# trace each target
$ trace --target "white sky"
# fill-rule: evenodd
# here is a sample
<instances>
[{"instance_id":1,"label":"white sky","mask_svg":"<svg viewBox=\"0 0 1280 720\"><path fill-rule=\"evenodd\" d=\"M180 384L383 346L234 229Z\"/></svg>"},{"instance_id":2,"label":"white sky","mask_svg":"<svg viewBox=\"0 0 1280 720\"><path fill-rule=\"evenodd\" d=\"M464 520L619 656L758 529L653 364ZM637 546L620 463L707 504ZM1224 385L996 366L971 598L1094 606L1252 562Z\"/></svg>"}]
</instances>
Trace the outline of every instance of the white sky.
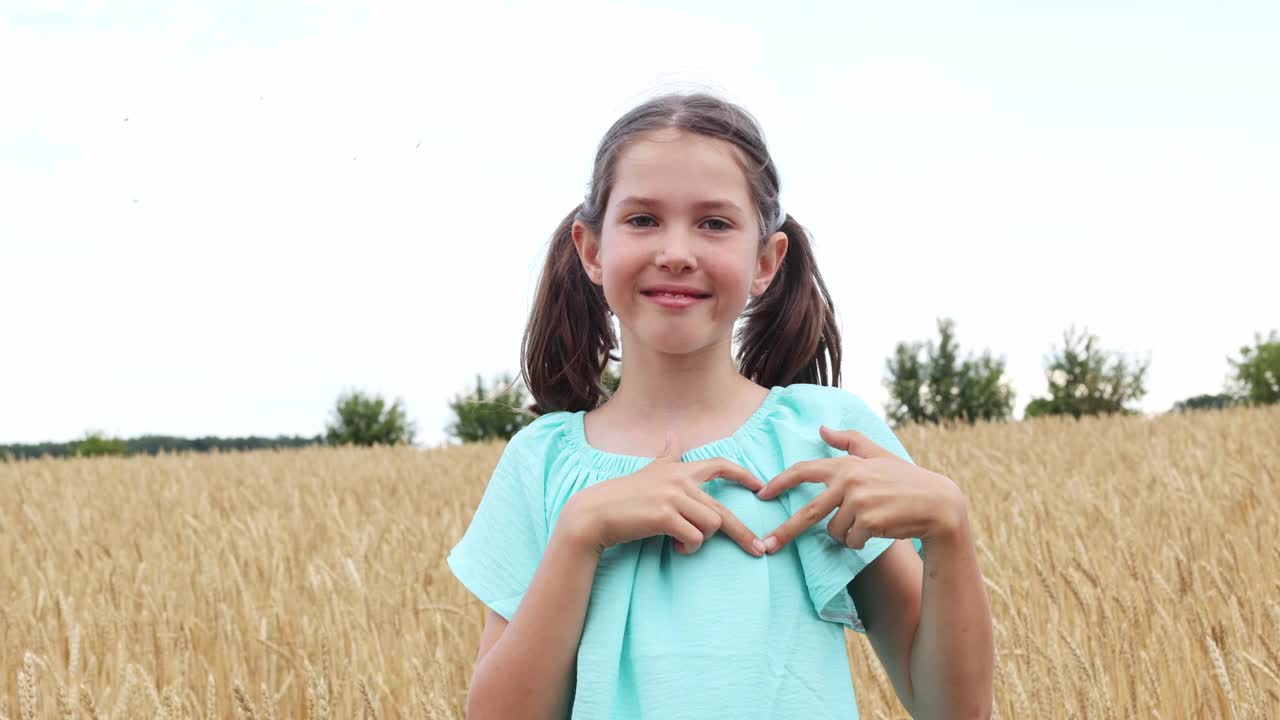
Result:
<instances>
[{"instance_id":1,"label":"white sky","mask_svg":"<svg viewBox=\"0 0 1280 720\"><path fill-rule=\"evenodd\" d=\"M1098 335L1105 349L1151 360L1144 410L1165 411L1179 398L1221 391L1231 355L1280 322L1276 277L1280 265L1279 12L1275 3L1063 3L1033 10L1024 3L842 3L803 11L777 3L701 2L699 14L653 3L409 3L372 9L365 4L84 2L0 3L0 442L70 441L92 427L118 436L319 434L339 393L348 386L403 399L425 445L443 441L448 399L484 375L518 371L520 338L550 231L584 192L596 143L615 117L653 93L706 88L743 104L760 119L782 173L784 206L809 229L844 328L844 386L882 410L884 365L897 341L934 339L936 317L954 317L961 351L1003 354L1016 393L1016 415L1045 388L1043 358L1072 322Z\"/></svg>"}]
</instances>

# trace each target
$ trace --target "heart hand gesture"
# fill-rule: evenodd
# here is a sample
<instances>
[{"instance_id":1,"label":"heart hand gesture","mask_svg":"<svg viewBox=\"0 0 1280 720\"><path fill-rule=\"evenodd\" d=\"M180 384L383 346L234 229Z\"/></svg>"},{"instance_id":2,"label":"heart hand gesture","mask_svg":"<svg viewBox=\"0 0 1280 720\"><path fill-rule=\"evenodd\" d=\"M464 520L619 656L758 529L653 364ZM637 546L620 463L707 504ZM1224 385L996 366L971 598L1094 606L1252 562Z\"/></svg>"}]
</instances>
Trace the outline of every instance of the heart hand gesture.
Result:
<instances>
[{"instance_id":1,"label":"heart hand gesture","mask_svg":"<svg viewBox=\"0 0 1280 720\"><path fill-rule=\"evenodd\" d=\"M949 478L915 465L872 442L865 435L853 430L836 431L823 426L820 431L823 440L833 447L848 452L846 456L798 462L773 478L756 494L763 499L771 499L803 482L821 482L828 488L776 529L764 542L771 555L805 530L839 508L827 526L828 535L849 548L861 549L871 537L902 539L917 538L923 541L947 536L958 530L967 518L967 504L963 494Z\"/></svg>"}]
</instances>

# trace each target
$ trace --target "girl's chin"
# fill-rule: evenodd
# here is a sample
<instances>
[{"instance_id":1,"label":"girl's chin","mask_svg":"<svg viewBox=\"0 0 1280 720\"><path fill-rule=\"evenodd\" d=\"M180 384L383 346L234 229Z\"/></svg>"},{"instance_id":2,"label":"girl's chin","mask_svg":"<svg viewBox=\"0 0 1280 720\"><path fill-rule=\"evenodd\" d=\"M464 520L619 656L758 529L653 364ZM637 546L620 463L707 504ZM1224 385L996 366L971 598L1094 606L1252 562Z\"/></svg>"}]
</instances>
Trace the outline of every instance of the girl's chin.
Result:
<instances>
[{"instance_id":1,"label":"girl's chin","mask_svg":"<svg viewBox=\"0 0 1280 720\"><path fill-rule=\"evenodd\" d=\"M642 325L638 333L635 333L637 341L659 352L666 354L688 354L705 348L714 343L716 339L712 328L707 326L698 331L677 330L670 327L655 327L651 325L646 327Z\"/></svg>"}]
</instances>

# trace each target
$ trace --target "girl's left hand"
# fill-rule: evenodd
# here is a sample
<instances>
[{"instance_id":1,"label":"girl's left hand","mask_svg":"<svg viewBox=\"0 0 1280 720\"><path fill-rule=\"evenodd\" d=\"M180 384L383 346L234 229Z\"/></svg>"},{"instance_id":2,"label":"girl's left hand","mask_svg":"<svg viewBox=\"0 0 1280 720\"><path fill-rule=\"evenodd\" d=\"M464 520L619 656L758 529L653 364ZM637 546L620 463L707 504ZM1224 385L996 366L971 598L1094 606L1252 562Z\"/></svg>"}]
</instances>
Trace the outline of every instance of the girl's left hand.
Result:
<instances>
[{"instance_id":1,"label":"girl's left hand","mask_svg":"<svg viewBox=\"0 0 1280 720\"><path fill-rule=\"evenodd\" d=\"M967 504L963 494L949 478L915 465L884 449L855 430L836 431L823 426L820 431L823 440L833 447L848 452L846 456L798 462L773 478L756 494L762 499L771 499L803 482L823 482L829 488L794 514L765 539L766 551L772 554L839 506L838 511L827 525L827 531L838 543L860 550L871 537L901 539L918 538L923 541L950 536L967 523Z\"/></svg>"}]
</instances>

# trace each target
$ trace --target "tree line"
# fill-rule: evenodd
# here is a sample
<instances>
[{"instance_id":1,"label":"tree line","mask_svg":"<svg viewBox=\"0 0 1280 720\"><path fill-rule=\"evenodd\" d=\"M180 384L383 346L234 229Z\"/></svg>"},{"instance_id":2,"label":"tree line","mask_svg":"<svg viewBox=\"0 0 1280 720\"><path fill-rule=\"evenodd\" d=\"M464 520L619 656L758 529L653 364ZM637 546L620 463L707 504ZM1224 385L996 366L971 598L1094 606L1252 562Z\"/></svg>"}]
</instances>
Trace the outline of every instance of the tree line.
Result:
<instances>
[{"instance_id":1,"label":"tree line","mask_svg":"<svg viewBox=\"0 0 1280 720\"><path fill-rule=\"evenodd\" d=\"M912 423L949 424L1012 420L1016 392L1006 376L1004 357L995 358L989 350L962 358L952 319L937 319L938 340L899 342L886 361L883 382L890 396L885 408L888 422L897 429ZM193 439L152 435L124 440L92 431L74 442L0 445L0 461L47 456L59 457L150 454L187 451L216 452L323 445L413 445L417 425L408 419L402 399L389 404L380 396L350 389L340 394L323 434L311 437L295 436L229 438L207 437ZM1143 397L1150 360L1134 360L1103 349L1097 335L1071 327L1064 334L1062 346L1053 346L1044 359L1045 393L1031 398L1024 407L1023 420L1052 415L1082 416L1139 413L1133 405ZM507 373L488 388L478 374L473 388L456 395L448 402L454 418L446 429L448 436L464 443L509 438L534 419L526 388ZM1242 346L1237 357L1228 357L1228 379L1219 393L1195 395L1175 403L1170 412L1280 403L1280 335L1273 329L1265 338L1256 332L1253 346ZM610 395L622 382L619 366L611 362L601 380Z\"/></svg>"},{"instance_id":2,"label":"tree line","mask_svg":"<svg viewBox=\"0 0 1280 720\"><path fill-rule=\"evenodd\" d=\"M886 365L885 384L891 395L885 411L891 424L1004 421L1012 419L1015 392L1005 377L1005 359L994 359L989 350L976 357L971 355L960 361L953 320L938 319L938 343L899 343ZM1087 331L1079 332L1074 326L1065 331L1062 345L1053 347L1043 361L1047 388L1043 395L1033 396L1024 408L1024 420L1049 415L1069 415L1076 418L1089 415L1134 414L1141 412L1132 405L1146 396L1145 382L1151 359L1136 360L1103 349L1097 336ZM1277 403L1280 399L1280 337L1273 329L1265 339L1255 332L1254 346L1241 346L1238 357L1226 357L1230 370L1221 392L1197 395L1175 402L1170 412Z\"/></svg>"},{"instance_id":3,"label":"tree line","mask_svg":"<svg viewBox=\"0 0 1280 720\"><path fill-rule=\"evenodd\" d=\"M319 445L341 446L345 445L412 444L416 433L416 424L408 419L401 399L388 406L383 399L357 390L347 390L340 395L323 434L312 436L242 437L222 438L211 436L191 439L171 436L148 435L127 439L111 437L100 431L88 431L82 438L68 442L0 445L0 461L37 458L43 456L58 458L113 455L122 456L183 452L223 452L268 449L298 448Z\"/></svg>"}]
</instances>

